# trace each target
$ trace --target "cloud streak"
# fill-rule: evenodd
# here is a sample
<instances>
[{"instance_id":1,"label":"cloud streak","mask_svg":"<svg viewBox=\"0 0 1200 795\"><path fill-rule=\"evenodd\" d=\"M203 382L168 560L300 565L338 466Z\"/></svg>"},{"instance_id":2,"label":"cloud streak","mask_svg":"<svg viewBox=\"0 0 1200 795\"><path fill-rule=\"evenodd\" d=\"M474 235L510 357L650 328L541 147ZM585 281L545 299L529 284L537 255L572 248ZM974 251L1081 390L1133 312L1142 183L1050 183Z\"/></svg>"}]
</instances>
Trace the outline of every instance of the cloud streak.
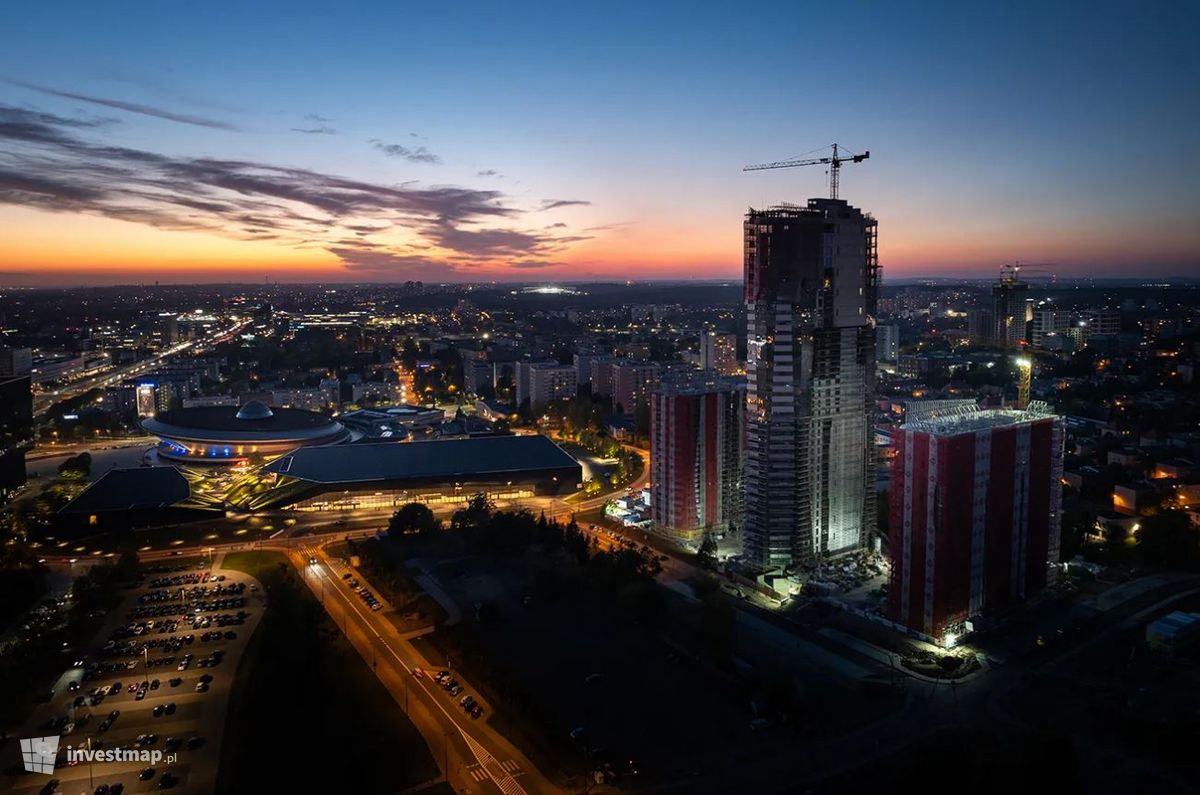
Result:
<instances>
[{"instance_id":1,"label":"cloud streak","mask_svg":"<svg viewBox=\"0 0 1200 795\"><path fill-rule=\"evenodd\" d=\"M390 144L376 140L371 141L377 149L390 157L398 157L413 163L438 164L442 162L439 156L431 152L424 146L412 148L397 144Z\"/></svg>"},{"instance_id":2,"label":"cloud streak","mask_svg":"<svg viewBox=\"0 0 1200 795\"><path fill-rule=\"evenodd\" d=\"M102 122L84 121L0 103L0 202L51 211L90 214L172 230L198 231L240 240L271 241L290 248L323 250L338 258L347 269L402 276L437 276L479 268L546 268L565 249L588 236L556 224L551 227L533 224L534 217L501 191L448 185L391 184L355 179L318 171L248 160L171 156L89 140L88 134Z\"/></svg>"},{"instance_id":3,"label":"cloud streak","mask_svg":"<svg viewBox=\"0 0 1200 795\"><path fill-rule=\"evenodd\" d=\"M143 104L59 90L37 84L19 81L9 81L16 85L48 95L94 104L100 106L190 125L229 131L239 131L237 127L226 122L193 115L175 112Z\"/></svg>"},{"instance_id":4,"label":"cloud streak","mask_svg":"<svg viewBox=\"0 0 1200 795\"><path fill-rule=\"evenodd\" d=\"M573 199L569 200L557 199L549 199L543 201L540 210L545 211L574 206L591 206L591 201Z\"/></svg>"}]
</instances>

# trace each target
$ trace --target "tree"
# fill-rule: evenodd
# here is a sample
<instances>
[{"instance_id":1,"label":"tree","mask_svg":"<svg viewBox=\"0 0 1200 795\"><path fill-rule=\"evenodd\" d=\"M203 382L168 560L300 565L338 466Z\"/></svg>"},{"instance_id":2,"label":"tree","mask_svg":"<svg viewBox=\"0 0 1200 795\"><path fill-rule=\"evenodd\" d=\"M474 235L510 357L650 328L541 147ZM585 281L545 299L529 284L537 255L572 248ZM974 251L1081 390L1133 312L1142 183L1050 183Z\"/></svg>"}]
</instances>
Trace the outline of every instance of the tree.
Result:
<instances>
[{"instance_id":1,"label":"tree","mask_svg":"<svg viewBox=\"0 0 1200 795\"><path fill-rule=\"evenodd\" d=\"M440 528L440 522L435 516L431 509L423 503L413 502L403 506L395 512L389 521L388 528L389 535L393 537L404 535L415 534L419 535L433 532Z\"/></svg>"},{"instance_id":2,"label":"tree","mask_svg":"<svg viewBox=\"0 0 1200 795\"><path fill-rule=\"evenodd\" d=\"M1127 550L1128 531L1124 525L1118 522L1114 522L1106 526L1104 532L1104 550L1116 559L1120 559Z\"/></svg>"},{"instance_id":3,"label":"tree","mask_svg":"<svg viewBox=\"0 0 1200 795\"><path fill-rule=\"evenodd\" d=\"M648 438L650 431L650 411L648 402L641 400L635 405L634 412L635 433L640 438Z\"/></svg>"},{"instance_id":4,"label":"tree","mask_svg":"<svg viewBox=\"0 0 1200 795\"><path fill-rule=\"evenodd\" d=\"M493 506L484 493L480 493L472 497L467 506L454 512L451 519L451 526L454 530L477 529L486 527L490 523L493 512Z\"/></svg>"},{"instance_id":5,"label":"tree","mask_svg":"<svg viewBox=\"0 0 1200 795\"><path fill-rule=\"evenodd\" d=\"M527 397L521 401L517 412L521 421L525 423L531 423L534 418L534 411L529 398Z\"/></svg>"},{"instance_id":6,"label":"tree","mask_svg":"<svg viewBox=\"0 0 1200 795\"><path fill-rule=\"evenodd\" d=\"M735 643L736 621L734 609L727 599L723 598L719 589L712 589L701 598L700 611L700 624L703 638L712 658L719 663L727 662L732 655Z\"/></svg>"},{"instance_id":7,"label":"tree","mask_svg":"<svg viewBox=\"0 0 1200 795\"><path fill-rule=\"evenodd\" d=\"M58 470L59 475L66 479L75 480L85 480L90 476L92 458L89 452L83 452L78 455L68 458L59 465Z\"/></svg>"},{"instance_id":8,"label":"tree","mask_svg":"<svg viewBox=\"0 0 1200 795\"><path fill-rule=\"evenodd\" d=\"M711 570L716 567L717 559L717 543L710 529L704 532L697 556L698 565L705 570Z\"/></svg>"},{"instance_id":9,"label":"tree","mask_svg":"<svg viewBox=\"0 0 1200 795\"><path fill-rule=\"evenodd\" d=\"M140 560L137 552L131 549L127 549L121 553L116 564L116 571L120 579L125 580L131 580L137 578L140 570Z\"/></svg>"},{"instance_id":10,"label":"tree","mask_svg":"<svg viewBox=\"0 0 1200 795\"><path fill-rule=\"evenodd\" d=\"M1200 569L1200 536L1190 525L1189 517L1181 511L1164 510L1141 521L1137 534L1137 556L1144 564L1193 571Z\"/></svg>"}]
</instances>

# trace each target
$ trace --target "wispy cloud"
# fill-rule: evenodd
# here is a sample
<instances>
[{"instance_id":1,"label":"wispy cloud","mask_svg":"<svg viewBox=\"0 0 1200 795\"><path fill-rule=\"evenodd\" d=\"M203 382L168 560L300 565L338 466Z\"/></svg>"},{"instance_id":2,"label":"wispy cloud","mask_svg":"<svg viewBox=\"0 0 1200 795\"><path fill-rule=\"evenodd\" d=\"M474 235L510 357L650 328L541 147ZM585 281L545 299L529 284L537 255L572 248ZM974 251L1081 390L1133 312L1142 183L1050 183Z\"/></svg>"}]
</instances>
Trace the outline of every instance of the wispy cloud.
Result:
<instances>
[{"instance_id":1,"label":"wispy cloud","mask_svg":"<svg viewBox=\"0 0 1200 795\"><path fill-rule=\"evenodd\" d=\"M229 123L199 116L171 111L139 103L93 96L74 92L64 91L40 85L21 81L8 81L16 85L45 94L74 100L128 112L196 126L232 131L240 129Z\"/></svg>"},{"instance_id":2,"label":"wispy cloud","mask_svg":"<svg viewBox=\"0 0 1200 795\"><path fill-rule=\"evenodd\" d=\"M574 206L587 206L592 205L590 201L574 199L569 200L557 199L549 199L543 201L540 210L545 211Z\"/></svg>"},{"instance_id":3,"label":"wispy cloud","mask_svg":"<svg viewBox=\"0 0 1200 795\"><path fill-rule=\"evenodd\" d=\"M416 163L441 164L441 158L428 150L424 145L412 148L397 144L390 144L377 140L371 140L376 149L391 157L398 157Z\"/></svg>"},{"instance_id":4,"label":"wispy cloud","mask_svg":"<svg viewBox=\"0 0 1200 795\"><path fill-rule=\"evenodd\" d=\"M479 177L496 177L500 176L499 172L493 169L484 170L478 171L476 175Z\"/></svg>"},{"instance_id":5,"label":"wispy cloud","mask_svg":"<svg viewBox=\"0 0 1200 795\"><path fill-rule=\"evenodd\" d=\"M520 260L510 263L511 267L519 269L537 269L561 266L563 263L555 261L541 260Z\"/></svg>"},{"instance_id":6,"label":"wispy cloud","mask_svg":"<svg viewBox=\"0 0 1200 795\"><path fill-rule=\"evenodd\" d=\"M291 128L292 131L306 134L319 135L334 135L338 134L338 130L327 125L318 125L310 128Z\"/></svg>"},{"instance_id":7,"label":"wispy cloud","mask_svg":"<svg viewBox=\"0 0 1200 795\"><path fill-rule=\"evenodd\" d=\"M88 213L173 230L201 231L240 240L269 240L295 248L324 250L339 258L346 268L407 276L435 275L481 267L546 268L562 251L588 236L559 225L529 229L535 217L498 190L443 185L395 184L358 180L318 171L247 160L171 156L89 140L87 134L102 123L64 117L0 103L0 202L59 212Z\"/></svg>"}]
</instances>

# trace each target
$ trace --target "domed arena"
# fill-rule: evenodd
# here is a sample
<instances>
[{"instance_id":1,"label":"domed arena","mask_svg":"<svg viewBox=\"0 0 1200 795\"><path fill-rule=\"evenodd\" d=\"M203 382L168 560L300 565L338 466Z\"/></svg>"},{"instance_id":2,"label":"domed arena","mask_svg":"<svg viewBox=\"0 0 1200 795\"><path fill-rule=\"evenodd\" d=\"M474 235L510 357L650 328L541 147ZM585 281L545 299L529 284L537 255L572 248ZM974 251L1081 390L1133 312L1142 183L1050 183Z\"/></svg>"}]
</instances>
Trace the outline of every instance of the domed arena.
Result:
<instances>
[{"instance_id":1,"label":"domed arena","mask_svg":"<svg viewBox=\"0 0 1200 795\"><path fill-rule=\"evenodd\" d=\"M141 421L143 429L159 438L157 453L161 458L190 463L232 464L249 460L273 458L300 447L339 444L351 439L351 433L339 422L320 413L291 408L272 408L259 401L250 401L241 406L206 406L168 410Z\"/></svg>"}]
</instances>

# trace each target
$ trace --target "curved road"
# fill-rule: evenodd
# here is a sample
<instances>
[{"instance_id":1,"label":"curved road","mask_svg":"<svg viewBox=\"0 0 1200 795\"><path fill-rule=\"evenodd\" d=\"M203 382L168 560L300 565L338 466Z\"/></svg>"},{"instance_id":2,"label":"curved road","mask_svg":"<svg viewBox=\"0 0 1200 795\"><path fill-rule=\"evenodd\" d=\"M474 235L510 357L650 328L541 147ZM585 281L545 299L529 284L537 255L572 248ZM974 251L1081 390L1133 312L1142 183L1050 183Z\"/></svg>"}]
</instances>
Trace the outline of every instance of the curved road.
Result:
<instances>
[{"instance_id":1,"label":"curved road","mask_svg":"<svg viewBox=\"0 0 1200 795\"><path fill-rule=\"evenodd\" d=\"M454 675L465 689L461 697L451 697L429 677L432 666L409 641L424 632L402 634L383 612L372 612L346 585L344 575L363 576L326 555L324 546L335 539L328 539L289 551L289 557L301 572L306 583L373 668L425 737L436 757L439 746L443 747L442 766L452 786L472 792L499 791L505 795L525 795L529 793L557 793L562 791L540 773L519 750L489 725L486 716L491 715L491 705L484 703L485 717L475 721L457 703L466 693L481 699L457 671ZM415 701L422 709L413 710Z\"/></svg>"}]
</instances>

